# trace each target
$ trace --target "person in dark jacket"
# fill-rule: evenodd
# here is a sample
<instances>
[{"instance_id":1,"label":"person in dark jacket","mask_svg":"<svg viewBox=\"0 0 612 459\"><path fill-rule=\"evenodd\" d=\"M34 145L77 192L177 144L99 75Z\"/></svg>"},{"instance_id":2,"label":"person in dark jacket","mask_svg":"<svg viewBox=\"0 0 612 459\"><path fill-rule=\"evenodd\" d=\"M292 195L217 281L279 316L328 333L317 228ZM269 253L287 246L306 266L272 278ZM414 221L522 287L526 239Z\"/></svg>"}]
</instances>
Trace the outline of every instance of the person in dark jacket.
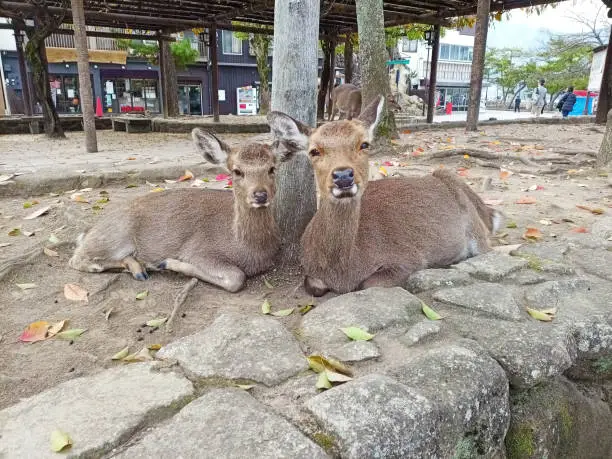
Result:
<instances>
[{"instance_id":1,"label":"person in dark jacket","mask_svg":"<svg viewBox=\"0 0 612 459\"><path fill-rule=\"evenodd\" d=\"M515 99L515 106L514 111L520 113L520 108L521 100L520 95L517 95Z\"/></svg>"},{"instance_id":2,"label":"person in dark jacket","mask_svg":"<svg viewBox=\"0 0 612 459\"><path fill-rule=\"evenodd\" d=\"M567 118L569 114L573 109L576 102L576 96L573 92L574 88L570 86L567 91L562 97L557 105L557 107L561 110L563 118Z\"/></svg>"}]
</instances>

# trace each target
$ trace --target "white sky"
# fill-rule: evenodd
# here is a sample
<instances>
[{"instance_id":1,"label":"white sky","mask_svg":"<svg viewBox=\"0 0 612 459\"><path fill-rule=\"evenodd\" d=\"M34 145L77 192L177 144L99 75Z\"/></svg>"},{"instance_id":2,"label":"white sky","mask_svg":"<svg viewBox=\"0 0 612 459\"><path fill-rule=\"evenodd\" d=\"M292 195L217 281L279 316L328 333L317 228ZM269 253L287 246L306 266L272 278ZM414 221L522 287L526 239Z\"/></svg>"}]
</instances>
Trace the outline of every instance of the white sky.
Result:
<instances>
[{"instance_id":1,"label":"white sky","mask_svg":"<svg viewBox=\"0 0 612 459\"><path fill-rule=\"evenodd\" d=\"M568 16L574 13L590 19L594 19L603 3L601 0L568 0L561 3L555 8L549 7L540 15L535 14L529 15L520 10L512 10L509 20L505 15L502 22L495 22L489 31L488 45L495 47L513 47L530 48L539 46L545 38L548 31L566 33L579 33L585 27ZM599 15L602 24L611 22L607 17L607 11L604 6Z\"/></svg>"}]
</instances>

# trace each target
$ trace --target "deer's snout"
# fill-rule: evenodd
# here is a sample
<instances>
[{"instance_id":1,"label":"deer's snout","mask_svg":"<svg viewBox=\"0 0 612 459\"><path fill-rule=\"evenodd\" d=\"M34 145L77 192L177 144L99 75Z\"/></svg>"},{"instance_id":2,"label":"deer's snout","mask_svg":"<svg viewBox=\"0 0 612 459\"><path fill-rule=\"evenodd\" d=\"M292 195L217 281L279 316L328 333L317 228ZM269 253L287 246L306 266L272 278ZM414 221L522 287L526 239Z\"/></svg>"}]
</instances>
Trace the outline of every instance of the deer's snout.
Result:
<instances>
[{"instance_id":1,"label":"deer's snout","mask_svg":"<svg viewBox=\"0 0 612 459\"><path fill-rule=\"evenodd\" d=\"M258 205L264 205L268 203L268 193L265 191L255 191L253 194L253 199L255 204Z\"/></svg>"},{"instance_id":2,"label":"deer's snout","mask_svg":"<svg viewBox=\"0 0 612 459\"><path fill-rule=\"evenodd\" d=\"M344 189L352 187L354 184L354 170L351 168L344 169L337 169L332 172L333 183L337 188Z\"/></svg>"}]
</instances>

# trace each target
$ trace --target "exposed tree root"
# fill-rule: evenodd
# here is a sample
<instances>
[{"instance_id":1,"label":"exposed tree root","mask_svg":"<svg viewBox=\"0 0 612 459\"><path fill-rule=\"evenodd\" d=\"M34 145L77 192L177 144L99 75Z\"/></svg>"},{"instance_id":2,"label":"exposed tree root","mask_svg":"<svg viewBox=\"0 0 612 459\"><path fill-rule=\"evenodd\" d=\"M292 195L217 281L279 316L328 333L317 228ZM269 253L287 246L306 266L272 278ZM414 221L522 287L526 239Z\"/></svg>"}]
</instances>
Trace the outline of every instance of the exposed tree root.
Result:
<instances>
[{"instance_id":1,"label":"exposed tree root","mask_svg":"<svg viewBox=\"0 0 612 459\"><path fill-rule=\"evenodd\" d=\"M175 297L173 309L165 325L165 329L168 334L173 332L172 326L175 318L181 305L185 302L190 291L196 286L198 282L198 278L191 278L183 287L176 297Z\"/></svg>"}]
</instances>

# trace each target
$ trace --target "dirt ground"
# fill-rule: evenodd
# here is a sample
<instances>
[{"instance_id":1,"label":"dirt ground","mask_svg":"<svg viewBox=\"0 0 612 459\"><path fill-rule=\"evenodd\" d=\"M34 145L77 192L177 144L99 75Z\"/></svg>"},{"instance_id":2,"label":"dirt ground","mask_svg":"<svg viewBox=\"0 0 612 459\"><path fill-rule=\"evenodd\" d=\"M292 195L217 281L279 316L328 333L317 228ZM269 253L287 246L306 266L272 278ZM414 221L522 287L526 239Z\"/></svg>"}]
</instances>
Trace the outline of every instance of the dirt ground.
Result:
<instances>
[{"instance_id":1,"label":"dirt ground","mask_svg":"<svg viewBox=\"0 0 612 459\"><path fill-rule=\"evenodd\" d=\"M73 200L74 190L57 190L57 194L33 197L27 201L37 203L26 210L23 199L4 199L0 201L0 388L0 409L66 380L119 364L110 358L127 345L133 353L148 345L163 344L205 328L220 311L229 309L258 315L264 298L268 297L274 310L296 307L313 301L302 289L299 270L276 270L263 276L250 280L246 289L234 295L201 282L190 292L175 321L172 333L144 326L148 320L169 316L175 297L188 280L172 273L152 273L150 281L140 282L125 273L90 274L74 271L66 266L77 234L96 221L99 215L126 200L161 187L172 189L197 184L203 187L223 188L227 183L212 176L178 183L156 183L127 188L123 186L81 191L84 203ZM506 225L492 240L492 245L507 245L533 242L523 237L530 226L540 241L584 237L601 213L612 213L612 193L607 170L596 170L591 165L602 138L603 130L592 125L510 125L493 127L469 136L461 129L404 133L394 146L380 150L372 159L372 176L376 179L397 175L421 175L441 166L457 171L487 202L506 214ZM38 320L53 322L69 320L68 328L85 328L87 332L72 341L51 339L31 344L19 343L18 337L27 325ZM135 144L129 147L131 154L156 155L150 148L169 149L177 142L185 143L186 136L146 135L140 151ZM76 284L89 292L88 303L70 301L63 296L66 283ZM279 319L291 330L300 318L297 310L292 315ZM47 214L31 220L22 218L44 206L52 206ZM220 136L234 144L245 141L246 136ZM41 247L52 247L60 256L51 256L41 252ZM32 142L30 136L10 136L26 145ZM104 137L109 146L125 152L109 137ZM17 284L37 284L34 288L23 290ZM143 300L136 299L136 295L146 290L148 294ZM20 235L9 236L16 227Z\"/></svg>"}]
</instances>

